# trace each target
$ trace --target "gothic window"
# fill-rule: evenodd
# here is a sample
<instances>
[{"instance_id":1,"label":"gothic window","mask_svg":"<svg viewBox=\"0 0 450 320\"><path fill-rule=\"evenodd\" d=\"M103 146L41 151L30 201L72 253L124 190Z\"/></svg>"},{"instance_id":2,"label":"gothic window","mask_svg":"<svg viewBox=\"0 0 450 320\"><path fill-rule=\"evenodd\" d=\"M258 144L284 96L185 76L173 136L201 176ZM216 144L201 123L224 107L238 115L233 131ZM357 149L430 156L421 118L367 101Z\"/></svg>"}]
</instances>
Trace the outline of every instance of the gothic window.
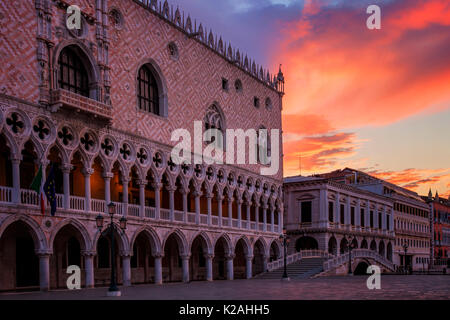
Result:
<instances>
[{"instance_id":1,"label":"gothic window","mask_svg":"<svg viewBox=\"0 0 450 320\"><path fill-rule=\"evenodd\" d=\"M235 88L236 92L240 93L241 92L243 91L243 88L241 80L237 79L235 82Z\"/></svg>"},{"instance_id":2,"label":"gothic window","mask_svg":"<svg viewBox=\"0 0 450 320\"><path fill-rule=\"evenodd\" d=\"M77 54L70 48L64 48L61 53L58 60L59 68L59 74L58 83L60 88L79 94L83 96L89 97L89 93L88 76L86 69L83 63Z\"/></svg>"},{"instance_id":3,"label":"gothic window","mask_svg":"<svg viewBox=\"0 0 450 320\"><path fill-rule=\"evenodd\" d=\"M256 158L257 158L257 162L261 164L266 165L270 164L271 150L271 144L269 134L269 130L268 130L263 126L261 126L257 132L257 144L256 149L257 153Z\"/></svg>"},{"instance_id":4,"label":"gothic window","mask_svg":"<svg viewBox=\"0 0 450 320\"><path fill-rule=\"evenodd\" d=\"M155 77L149 68L145 65L139 70L138 77L138 105L139 109L145 111L156 114L156 115L160 115L159 100L159 95L158 86Z\"/></svg>"},{"instance_id":5,"label":"gothic window","mask_svg":"<svg viewBox=\"0 0 450 320\"><path fill-rule=\"evenodd\" d=\"M219 130L222 134L222 141L216 141L216 147L224 149L225 142L225 131L224 120L221 112L216 104L212 104L208 109L204 118L204 125L205 131L211 129L215 129ZM212 135L207 137L210 142L214 142L216 136Z\"/></svg>"}]
</instances>

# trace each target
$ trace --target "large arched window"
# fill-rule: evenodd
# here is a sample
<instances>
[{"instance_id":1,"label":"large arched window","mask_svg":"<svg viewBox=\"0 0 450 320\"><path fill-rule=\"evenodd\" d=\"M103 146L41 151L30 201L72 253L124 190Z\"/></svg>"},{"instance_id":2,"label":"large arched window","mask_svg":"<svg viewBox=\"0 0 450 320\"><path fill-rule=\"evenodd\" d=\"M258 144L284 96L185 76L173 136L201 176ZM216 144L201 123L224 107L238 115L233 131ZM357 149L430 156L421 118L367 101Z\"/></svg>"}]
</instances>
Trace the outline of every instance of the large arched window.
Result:
<instances>
[{"instance_id":1,"label":"large arched window","mask_svg":"<svg viewBox=\"0 0 450 320\"><path fill-rule=\"evenodd\" d=\"M204 125L205 131L211 129L215 129L219 130L222 134L222 141L217 141L216 147L224 149L225 143L225 126L223 116L219 108L216 104L213 104L207 109L206 114L204 118ZM209 142L214 142L216 137L212 136L207 139L211 141Z\"/></svg>"},{"instance_id":2,"label":"large arched window","mask_svg":"<svg viewBox=\"0 0 450 320\"><path fill-rule=\"evenodd\" d=\"M139 70L138 77L138 106L140 110L147 111L155 114L160 115L159 96L158 87L157 82L153 74L149 68L145 65Z\"/></svg>"},{"instance_id":3,"label":"large arched window","mask_svg":"<svg viewBox=\"0 0 450 320\"><path fill-rule=\"evenodd\" d=\"M59 66L59 71L58 80L59 88L61 88L84 96L89 97L89 83L88 74L85 67L83 63L79 57L74 50L69 47L65 47L62 51L59 56L58 62Z\"/></svg>"}]
</instances>

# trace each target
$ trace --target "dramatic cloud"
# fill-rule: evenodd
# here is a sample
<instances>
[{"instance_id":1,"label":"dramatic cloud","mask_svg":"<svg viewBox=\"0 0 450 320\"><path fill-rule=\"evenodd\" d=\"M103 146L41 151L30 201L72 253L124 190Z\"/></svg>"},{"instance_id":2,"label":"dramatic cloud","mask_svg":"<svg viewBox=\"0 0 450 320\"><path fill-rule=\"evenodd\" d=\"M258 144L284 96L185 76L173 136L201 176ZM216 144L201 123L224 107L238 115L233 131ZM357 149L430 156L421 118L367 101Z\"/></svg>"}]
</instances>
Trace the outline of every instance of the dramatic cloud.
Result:
<instances>
[{"instance_id":1,"label":"dramatic cloud","mask_svg":"<svg viewBox=\"0 0 450 320\"><path fill-rule=\"evenodd\" d=\"M379 178L415 191L425 194L426 188L439 185L445 186L445 182L448 190L450 183L450 168L430 170L428 169L418 169L410 168L399 171L380 171L376 170L366 172Z\"/></svg>"},{"instance_id":2,"label":"dramatic cloud","mask_svg":"<svg viewBox=\"0 0 450 320\"><path fill-rule=\"evenodd\" d=\"M286 90L290 93L286 97L286 114L297 114L305 112L324 115L333 120L332 125L339 128L351 126L378 125L390 123L450 100L450 92L447 85L450 81L450 2L446 0L409 1L392 1L382 6L382 30L367 30L365 23L368 16L363 7L347 7L343 5L330 6L327 1L307 1L302 15L297 21L284 24L284 39L280 45L286 73ZM279 56L280 49L275 54Z\"/></svg>"}]
</instances>

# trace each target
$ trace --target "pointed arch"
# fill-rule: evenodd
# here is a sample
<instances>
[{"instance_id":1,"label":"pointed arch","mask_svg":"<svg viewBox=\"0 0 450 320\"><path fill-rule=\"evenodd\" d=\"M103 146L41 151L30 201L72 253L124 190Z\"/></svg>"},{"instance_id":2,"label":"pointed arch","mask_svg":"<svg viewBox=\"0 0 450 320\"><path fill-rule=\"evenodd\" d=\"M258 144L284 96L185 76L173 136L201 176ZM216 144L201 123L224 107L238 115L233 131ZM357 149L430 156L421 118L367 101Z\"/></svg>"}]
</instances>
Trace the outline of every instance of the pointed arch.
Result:
<instances>
[{"instance_id":1,"label":"pointed arch","mask_svg":"<svg viewBox=\"0 0 450 320\"><path fill-rule=\"evenodd\" d=\"M48 251L48 244L47 239L43 231L37 222L32 218L26 215L22 214L11 215L4 220L0 226L0 240L3 234L8 227L14 223L20 221L26 224L31 229L30 233L33 239L36 251Z\"/></svg>"},{"instance_id":2,"label":"pointed arch","mask_svg":"<svg viewBox=\"0 0 450 320\"><path fill-rule=\"evenodd\" d=\"M120 251L121 251L128 254L130 246L129 244L129 240L125 232L122 231L119 226L115 223L114 222L115 237L114 237ZM97 231L94 236L92 246L91 245L92 250L96 252L97 250L97 245L101 235L101 232Z\"/></svg>"},{"instance_id":3,"label":"pointed arch","mask_svg":"<svg viewBox=\"0 0 450 320\"><path fill-rule=\"evenodd\" d=\"M53 247L54 241L57 235L63 228L67 226L71 226L75 228L81 235L83 240L82 245L82 250L89 251L91 251L91 247L92 241L90 236L84 225L77 220L72 218L68 218L63 220L56 225L53 229L50 235L49 242L49 251L50 249L53 253Z\"/></svg>"},{"instance_id":4,"label":"pointed arch","mask_svg":"<svg viewBox=\"0 0 450 320\"><path fill-rule=\"evenodd\" d=\"M181 255L189 255L189 250L190 246L188 241L187 241L186 237L183 232L179 229L175 229L167 234L163 241L162 246L162 248L165 248L166 243L169 237L173 235L175 238L177 242L180 252Z\"/></svg>"},{"instance_id":5,"label":"pointed arch","mask_svg":"<svg viewBox=\"0 0 450 320\"><path fill-rule=\"evenodd\" d=\"M193 236L189 245L189 252L193 251L192 250L192 246L196 238L197 239L198 238L202 240L202 244L206 246L207 252L204 253L213 254L214 250L212 243L208 235L203 231L199 231Z\"/></svg>"},{"instance_id":6,"label":"pointed arch","mask_svg":"<svg viewBox=\"0 0 450 320\"><path fill-rule=\"evenodd\" d=\"M236 239L236 240L233 247L234 248L234 252L236 251L236 247L241 239L242 241L245 255L250 256L253 254L252 246L248 238L244 235L240 237Z\"/></svg>"},{"instance_id":7,"label":"pointed arch","mask_svg":"<svg viewBox=\"0 0 450 320\"><path fill-rule=\"evenodd\" d=\"M140 234L145 234L148 238L150 240L150 244L153 256L154 255L158 255L162 254L162 247L160 239L158 235L154 229L149 226L141 226L140 228L136 230L132 237L130 241L130 252L133 252L133 247L135 243L136 240Z\"/></svg>"}]
</instances>

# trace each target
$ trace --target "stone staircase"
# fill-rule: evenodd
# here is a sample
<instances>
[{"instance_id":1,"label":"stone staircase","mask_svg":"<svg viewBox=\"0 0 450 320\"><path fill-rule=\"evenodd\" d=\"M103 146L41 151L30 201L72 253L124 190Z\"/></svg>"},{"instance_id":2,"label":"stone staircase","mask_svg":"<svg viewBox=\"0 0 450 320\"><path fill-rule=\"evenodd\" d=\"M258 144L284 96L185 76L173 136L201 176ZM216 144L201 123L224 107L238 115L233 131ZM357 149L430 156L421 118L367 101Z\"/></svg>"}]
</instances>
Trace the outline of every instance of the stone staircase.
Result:
<instances>
[{"instance_id":1,"label":"stone staircase","mask_svg":"<svg viewBox=\"0 0 450 320\"><path fill-rule=\"evenodd\" d=\"M323 271L323 264L326 259L322 257L313 257L309 258L304 258L293 263L287 265L287 271L289 278L295 279L308 278ZM280 268L267 272L260 274L255 278L262 279L281 279L284 271L284 267L280 267Z\"/></svg>"}]
</instances>

